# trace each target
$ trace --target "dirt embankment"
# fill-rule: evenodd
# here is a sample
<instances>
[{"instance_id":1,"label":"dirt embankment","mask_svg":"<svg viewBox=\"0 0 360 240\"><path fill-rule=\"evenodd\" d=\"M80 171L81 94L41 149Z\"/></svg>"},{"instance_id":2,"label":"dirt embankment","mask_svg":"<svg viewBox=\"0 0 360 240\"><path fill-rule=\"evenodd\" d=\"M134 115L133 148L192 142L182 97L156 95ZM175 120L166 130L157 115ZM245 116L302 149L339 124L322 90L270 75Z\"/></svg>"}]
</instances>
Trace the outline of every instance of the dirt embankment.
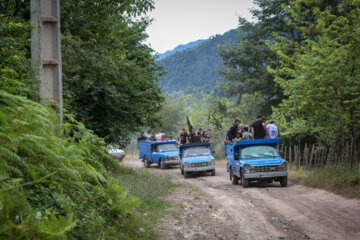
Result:
<instances>
[{"instance_id":1,"label":"dirt embankment","mask_svg":"<svg viewBox=\"0 0 360 240\"><path fill-rule=\"evenodd\" d=\"M184 180L178 168L162 170L153 165L149 170L162 174L168 174L172 176L174 182L180 186L167 199L173 203L170 209L174 212L161 220L156 229L163 233L163 239L337 239L341 240L350 239L360 239L360 200L349 200L323 190L314 189L290 183L287 188L281 188L278 183L268 184L254 184L245 190L240 186L231 185L228 174L224 166L217 166L216 171L216 176L202 175ZM140 160L131 157L125 159L123 164L134 167L142 167Z\"/></svg>"}]
</instances>

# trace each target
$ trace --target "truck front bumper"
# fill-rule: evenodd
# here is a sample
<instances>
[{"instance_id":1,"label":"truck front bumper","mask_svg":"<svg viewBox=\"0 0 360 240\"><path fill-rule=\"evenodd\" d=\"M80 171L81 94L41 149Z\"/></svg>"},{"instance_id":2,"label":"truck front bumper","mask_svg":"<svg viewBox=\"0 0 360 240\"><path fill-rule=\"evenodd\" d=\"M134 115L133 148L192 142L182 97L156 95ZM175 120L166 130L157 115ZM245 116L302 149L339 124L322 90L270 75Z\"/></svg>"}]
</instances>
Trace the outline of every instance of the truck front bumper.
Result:
<instances>
[{"instance_id":1,"label":"truck front bumper","mask_svg":"<svg viewBox=\"0 0 360 240\"><path fill-rule=\"evenodd\" d=\"M244 176L246 179L250 179L255 178L257 179L262 178L274 178L288 176L288 172L286 171L279 171L275 172L269 172L251 173L245 173Z\"/></svg>"},{"instance_id":2,"label":"truck front bumper","mask_svg":"<svg viewBox=\"0 0 360 240\"><path fill-rule=\"evenodd\" d=\"M179 160L166 160L164 161L165 165L179 165L180 164Z\"/></svg>"},{"instance_id":3,"label":"truck front bumper","mask_svg":"<svg viewBox=\"0 0 360 240\"><path fill-rule=\"evenodd\" d=\"M189 168L184 168L184 171L187 172L198 172L211 171L215 169L215 166L205 166L205 167Z\"/></svg>"}]
</instances>

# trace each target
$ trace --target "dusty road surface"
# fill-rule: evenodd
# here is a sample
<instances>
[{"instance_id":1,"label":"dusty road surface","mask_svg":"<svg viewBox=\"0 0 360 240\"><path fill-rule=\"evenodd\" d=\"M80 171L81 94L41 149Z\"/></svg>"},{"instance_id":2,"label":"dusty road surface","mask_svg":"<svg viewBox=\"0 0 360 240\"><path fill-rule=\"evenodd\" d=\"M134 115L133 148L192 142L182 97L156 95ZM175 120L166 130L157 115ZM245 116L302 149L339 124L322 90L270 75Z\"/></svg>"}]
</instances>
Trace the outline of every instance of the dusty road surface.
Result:
<instances>
[{"instance_id":1,"label":"dusty road surface","mask_svg":"<svg viewBox=\"0 0 360 240\"><path fill-rule=\"evenodd\" d=\"M249 188L244 189L239 185L231 185L225 166L216 166L216 177L209 174L198 175L192 178L186 179L181 174L179 168L174 168L162 170L154 163L149 170L161 174L170 174L174 182L180 186L166 199L173 203L170 208L174 213L161 220L157 228L163 235L162 239L303 239L337 239L341 240L360 239L360 201L346 199L323 190L315 189L289 183L287 188L280 187L279 183L267 184L251 184ZM132 167L143 167L141 161L134 157L127 157L122 163Z\"/></svg>"}]
</instances>

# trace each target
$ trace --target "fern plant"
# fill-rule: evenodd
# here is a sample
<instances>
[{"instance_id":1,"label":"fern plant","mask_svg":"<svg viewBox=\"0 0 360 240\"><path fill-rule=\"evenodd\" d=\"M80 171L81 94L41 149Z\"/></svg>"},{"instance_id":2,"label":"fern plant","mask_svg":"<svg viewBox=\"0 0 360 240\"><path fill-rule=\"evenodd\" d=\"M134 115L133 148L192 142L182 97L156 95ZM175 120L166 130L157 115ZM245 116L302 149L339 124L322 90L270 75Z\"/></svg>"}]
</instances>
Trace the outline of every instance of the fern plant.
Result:
<instances>
[{"instance_id":1,"label":"fern plant","mask_svg":"<svg viewBox=\"0 0 360 240\"><path fill-rule=\"evenodd\" d=\"M0 89L0 239L104 239L133 238L137 234L126 229L132 220L134 211L141 201L130 195L119 186L117 181L111 177L109 170L114 169L115 165L114 161L106 152L106 147L103 140L99 138L70 116L65 116L65 123L60 123L57 116L50 107L43 106L24 97L13 95Z\"/></svg>"}]
</instances>

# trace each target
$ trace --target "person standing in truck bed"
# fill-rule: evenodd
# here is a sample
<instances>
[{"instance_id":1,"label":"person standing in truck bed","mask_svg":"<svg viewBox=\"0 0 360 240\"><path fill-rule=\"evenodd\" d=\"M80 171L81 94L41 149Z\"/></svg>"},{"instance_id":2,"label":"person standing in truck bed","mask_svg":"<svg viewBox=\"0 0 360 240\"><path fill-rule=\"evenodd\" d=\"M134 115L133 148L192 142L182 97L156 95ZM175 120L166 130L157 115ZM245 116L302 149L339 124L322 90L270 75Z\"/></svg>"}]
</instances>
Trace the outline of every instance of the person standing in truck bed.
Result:
<instances>
[{"instance_id":1,"label":"person standing in truck bed","mask_svg":"<svg viewBox=\"0 0 360 240\"><path fill-rule=\"evenodd\" d=\"M258 117L257 115L257 120L253 123L251 127L252 131L252 138L255 139L263 139L265 138L267 134L267 129L264 120L260 114Z\"/></svg>"},{"instance_id":2,"label":"person standing in truck bed","mask_svg":"<svg viewBox=\"0 0 360 240\"><path fill-rule=\"evenodd\" d=\"M244 126L244 132L242 133L243 139L244 140L251 140L252 138L252 136L250 132L249 133L249 128L248 126Z\"/></svg>"},{"instance_id":3,"label":"person standing in truck bed","mask_svg":"<svg viewBox=\"0 0 360 240\"><path fill-rule=\"evenodd\" d=\"M185 130L184 127L181 131L179 139L179 143L182 144L186 144L188 140L188 135Z\"/></svg>"}]
</instances>

